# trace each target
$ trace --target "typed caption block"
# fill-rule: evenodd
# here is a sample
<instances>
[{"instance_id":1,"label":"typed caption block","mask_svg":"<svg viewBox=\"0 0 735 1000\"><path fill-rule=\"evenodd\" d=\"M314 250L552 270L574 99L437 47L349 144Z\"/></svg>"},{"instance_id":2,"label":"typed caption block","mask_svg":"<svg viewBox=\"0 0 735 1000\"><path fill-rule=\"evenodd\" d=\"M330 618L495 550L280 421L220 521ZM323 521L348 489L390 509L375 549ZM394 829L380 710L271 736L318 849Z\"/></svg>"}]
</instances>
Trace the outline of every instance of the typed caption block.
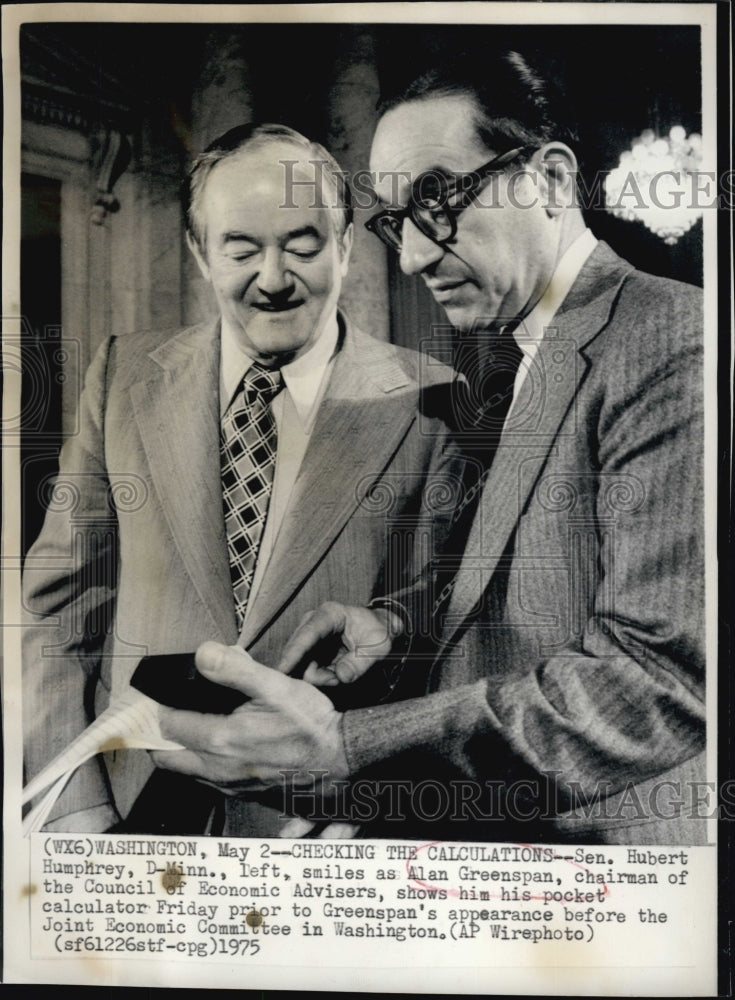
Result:
<instances>
[{"instance_id":1,"label":"typed caption block","mask_svg":"<svg viewBox=\"0 0 735 1000\"><path fill-rule=\"evenodd\" d=\"M529 845L300 840L276 841L52 835L38 834L31 837L31 869L27 892L30 910L31 954L34 959L91 957L299 965L317 948L322 965L341 967L377 961L386 965L425 960L428 947L435 961L490 966L519 961L530 952L534 963L559 962L561 948L564 964L599 966L602 953L619 956L628 950L634 965L644 954L647 967L685 962L694 919L701 906L697 888L706 879L712 854L706 848L533 846Z\"/></svg>"}]
</instances>

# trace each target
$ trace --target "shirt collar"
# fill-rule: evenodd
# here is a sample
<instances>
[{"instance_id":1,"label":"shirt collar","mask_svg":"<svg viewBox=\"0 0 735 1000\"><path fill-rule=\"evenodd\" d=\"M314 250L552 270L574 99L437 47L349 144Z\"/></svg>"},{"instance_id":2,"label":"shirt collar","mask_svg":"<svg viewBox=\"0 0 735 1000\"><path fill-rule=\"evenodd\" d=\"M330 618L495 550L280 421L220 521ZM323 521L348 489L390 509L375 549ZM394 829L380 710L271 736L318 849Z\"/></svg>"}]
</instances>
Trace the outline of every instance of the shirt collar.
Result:
<instances>
[{"instance_id":1,"label":"shirt collar","mask_svg":"<svg viewBox=\"0 0 735 1000\"><path fill-rule=\"evenodd\" d=\"M327 370L336 351L339 335L339 327L336 310L327 321L319 337L307 352L281 368L285 386L291 398L302 425L308 429L321 396L320 390ZM254 361L242 351L234 327L222 316L221 325L220 399L220 416L224 415L244 376Z\"/></svg>"},{"instance_id":2,"label":"shirt collar","mask_svg":"<svg viewBox=\"0 0 735 1000\"><path fill-rule=\"evenodd\" d=\"M593 251L598 241L587 227L567 249L558 263L543 295L531 311L519 324L515 338L521 348L530 341L539 341L543 338L544 332L551 323L554 316L571 289L587 259Z\"/></svg>"}]
</instances>

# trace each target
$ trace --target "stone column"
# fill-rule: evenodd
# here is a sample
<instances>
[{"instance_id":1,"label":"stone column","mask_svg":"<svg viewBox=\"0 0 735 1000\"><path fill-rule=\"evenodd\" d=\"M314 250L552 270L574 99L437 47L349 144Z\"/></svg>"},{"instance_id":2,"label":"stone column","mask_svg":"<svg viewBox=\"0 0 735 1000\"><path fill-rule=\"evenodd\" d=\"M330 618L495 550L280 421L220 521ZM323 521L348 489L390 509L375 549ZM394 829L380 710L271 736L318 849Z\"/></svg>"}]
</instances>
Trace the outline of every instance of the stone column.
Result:
<instances>
[{"instance_id":1,"label":"stone column","mask_svg":"<svg viewBox=\"0 0 735 1000\"><path fill-rule=\"evenodd\" d=\"M227 28L214 28L209 31L204 42L201 71L192 96L191 115L191 132L192 152L195 156L215 138L236 125L251 121L253 117L253 87L245 51L244 32Z\"/></svg>"},{"instance_id":2,"label":"stone column","mask_svg":"<svg viewBox=\"0 0 735 1000\"><path fill-rule=\"evenodd\" d=\"M209 30L204 42L201 70L193 91L191 106L191 156L197 155L214 139L234 126L253 120L253 85L244 46L244 32L222 27ZM182 260L184 299L183 308L185 323L195 323L215 316L217 312L211 289L201 276L189 250L185 247Z\"/></svg>"},{"instance_id":3,"label":"stone column","mask_svg":"<svg viewBox=\"0 0 735 1000\"><path fill-rule=\"evenodd\" d=\"M165 331L182 323L182 222L179 195L179 188L183 156L171 127L169 108L157 100L143 120L137 140L135 162L122 176L114 188L120 203L120 211L104 222L111 232L110 258L111 288L111 332L118 334L144 329Z\"/></svg>"},{"instance_id":4,"label":"stone column","mask_svg":"<svg viewBox=\"0 0 735 1000\"><path fill-rule=\"evenodd\" d=\"M370 148L377 118L375 107L379 97L379 86L375 62L374 40L371 31L360 26L349 26L344 29L338 45L332 84L327 95L328 130L327 146L351 179L356 172L368 170ZM380 242L364 228L364 222L376 209L365 205L367 198L363 192L359 197L364 207L355 207L355 236L350 270L342 288L341 305L359 327L381 339L388 340L390 336L387 252Z\"/></svg>"}]
</instances>

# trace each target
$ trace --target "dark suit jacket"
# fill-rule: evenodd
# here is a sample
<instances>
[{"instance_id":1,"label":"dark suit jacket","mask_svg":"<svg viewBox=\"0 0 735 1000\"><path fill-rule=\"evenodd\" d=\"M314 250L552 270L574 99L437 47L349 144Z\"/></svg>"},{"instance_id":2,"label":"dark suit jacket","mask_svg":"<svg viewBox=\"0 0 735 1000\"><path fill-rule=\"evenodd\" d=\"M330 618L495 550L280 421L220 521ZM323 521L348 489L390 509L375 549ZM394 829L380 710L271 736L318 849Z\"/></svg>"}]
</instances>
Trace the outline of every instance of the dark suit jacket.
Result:
<instances>
[{"instance_id":1,"label":"dark suit jacket","mask_svg":"<svg viewBox=\"0 0 735 1000\"><path fill-rule=\"evenodd\" d=\"M467 798L486 781L501 781L502 789L484 789L475 808L456 807L454 821L425 823L409 808L407 824L385 824L387 836L400 836L402 830L431 838L601 840L613 842L701 840L703 823L685 819L688 781L702 780L705 728L702 303L699 289L639 273L601 243L590 257L549 329L507 422L467 542L447 612L436 626L436 653L422 699L348 713L343 724L349 760L355 772L387 759L383 773L438 780L451 791L441 818L448 819L463 781ZM421 620L417 590L409 595L415 622ZM404 675L423 666L408 658Z\"/></svg>"},{"instance_id":2,"label":"dark suit jacket","mask_svg":"<svg viewBox=\"0 0 735 1000\"><path fill-rule=\"evenodd\" d=\"M30 619L24 639L26 766L30 778L86 726L112 695L124 689L141 655L191 651L208 638L231 644L238 640L224 527L219 462L219 330L211 322L167 336L155 333L122 335L105 343L87 373L80 413L80 431L64 445L56 489L41 535L28 556L24 576L25 605ZM362 604L415 571L412 552L393 538L395 524L421 531L432 523L432 489L443 495L457 474L457 452L441 416L454 375L451 369L358 332L343 323L343 339L289 504L240 641L262 662L273 665L303 615L328 598ZM152 770L146 753L122 750L81 768L55 807L56 829L64 829L64 817L86 810L100 831L129 809ZM250 820L235 809L229 828L231 833L275 833L274 812L257 831L241 826Z\"/></svg>"}]
</instances>

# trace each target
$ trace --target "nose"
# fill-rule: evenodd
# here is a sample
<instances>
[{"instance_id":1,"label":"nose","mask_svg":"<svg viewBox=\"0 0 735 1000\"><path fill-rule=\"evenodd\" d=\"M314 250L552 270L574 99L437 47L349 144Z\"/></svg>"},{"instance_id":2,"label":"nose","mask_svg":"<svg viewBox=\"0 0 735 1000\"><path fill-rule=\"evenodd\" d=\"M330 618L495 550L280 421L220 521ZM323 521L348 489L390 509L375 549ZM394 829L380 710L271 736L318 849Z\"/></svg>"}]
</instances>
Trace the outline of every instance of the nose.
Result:
<instances>
[{"instance_id":1,"label":"nose","mask_svg":"<svg viewBox=\"0 0 735 1000\"><path fill-rule=\"evenodd\" d=\"M270 247L265 250L263 261L257 276L258 289L265 295L272 296L282 293L293 285L292 279L284 265L283 255L280 248Z\"/></svg>"},{"instance_id":2,"label":"nose","mask_svg":"<svg viewBox=\"0 0 735 1000\"><path fill-rule=\"evenodd\" d=\"M419 274L440 260L444 254L444 249L419 230L411 219L406 218L403 223L402 232L402 244L400 256L400 265L403 272L408 275Z\"/></svg>"}]
</instances>

